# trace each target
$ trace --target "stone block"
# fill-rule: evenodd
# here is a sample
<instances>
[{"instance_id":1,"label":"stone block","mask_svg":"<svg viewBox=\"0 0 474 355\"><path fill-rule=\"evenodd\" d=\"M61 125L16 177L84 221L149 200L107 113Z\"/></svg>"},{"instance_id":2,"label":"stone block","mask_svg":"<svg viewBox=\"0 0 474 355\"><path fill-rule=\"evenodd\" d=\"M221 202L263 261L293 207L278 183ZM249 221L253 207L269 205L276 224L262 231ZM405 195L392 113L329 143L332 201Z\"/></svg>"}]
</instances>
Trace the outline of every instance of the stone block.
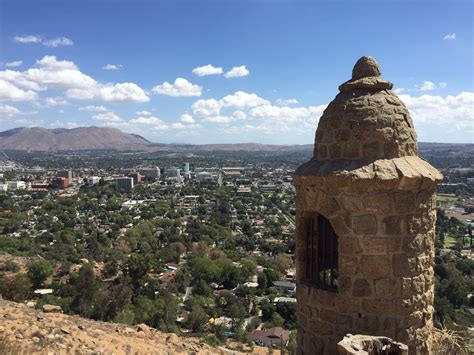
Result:
<instances>
[{"instance_id":1,"label":"stone block","mask_svg":"<svg viewBox=\"0 0 474 355\"><path fill-rule=\"evenodd\" d=\"M370 283L365 279L359 278L354 281L354 287L353 285L352 295L355 297L368 297L372 295L372 291Z\"/></svg>"},{"instance_id":2,"label":"stone block","mask_svg":"<svg viewBox=\"0 0 474 355\"><path fill-rule=\"evenodd\" d=\"M362 302L362 309L366 312L372 314L391 314L393 310L392 309L392 301L390 300L368 299L364 299Z\"/></svg>"},{"instance_id":3,"label":"stone block","mask_svg":"<svg viewBox=\"0 0 474 355\"><path fill-rule=\"evenodd\" d=\"M369 158L375 159L381 157L381 146L379 142L378 141L374 141L372 142L364 143L362 147L362 153L364 157Z\"/></svg>"},{"instance_id":4,"label":"stone block","mask_svg":"<svg viewBox=\"0 0 474 355\"><path fill-rule=\"evenodd\" d=\"M377 220L375 215L368 214L366 215L354 216L352 219L352 229L356 234L361 235L375 235L377 232Z\"/></svg>"},{"instance_id":5,"label":"stone block","mask_svg":"<svg viewBox=\"0 0 474 355\"><path fill-rule=\"evenodd\" d=\"M354 256L346 256L342 255L340 256L339 257L339 270L341 274L356 274L358 271L358 258Z\"/></svg>"},{"instance_id":6,"label":"stone block","mask_svg":"<svg viewBox=\"0 0 474 355\"><path fill-rule=\"evenodd\" d=\"M309 325L308 327L312 333L314 333L320 335L332 335L333 333L333 329L332 325L326 322L324 322L318 319L312 319L309 321Z\"/></svg>"},{"instance_id":7,"label":"stone block","mask_svg":"<svg viewBox=\"0 0 474 355\"><path fill-rule=\"evenodd\" d=\"M355 321L354 319L356 329L361 332L374 332L380 329L379 328L380 321L378 316L374 315L361 314L360 316L355 318Z\"/></svg>"},{"instance_id":8,"label":"stone block","mask_svg":"<svg viewBox=\"0 0 474 355\"><path fill-rule=\"evenodd\" d=\"M399 192L394 194L394 210L395 210L399 213L408 213L412 212L415 208L416 204L416 200L415 195L413 192L409 191L410 192Z\"/></svg>"},{"instance_id":9,"label":"stone block","mask_svg":"<svg viewBox=\"0 0 474 355\"><path fill-rule=\"evenodd\" d=\"M338 203L345 211L356 212L361 211L363 207L362 208L363 204L362 199L360 196L356 196L347 194L342 194L338 196L337 195L336 199Z\"/></svg>"},{"instance_id":10,"label":"stone block","mask_svg":"<svg viewBox=\"0 0 474 355\"><path fill-rule=\"evenodd\" d=\"M353 159L361 157L359 143L356 141L350 141L348 142L342 143L342 157L348 159Z\"/></svg>"},{"instance_id":11,"label":"stone block","mask_svg":"<svg viewBox=\"0 0 474 355\"><path fill-rule=\"evenodd\" d=\"M387 279L383 279L375 280L375 294L377 297L384 298L391 298L399 296L400 292L400 287L396 278L387 278Z\"/></svg>"},{"instance_id":12,"label":"stone block","mask_svg":"<svg viewBox=\"0 0 474 355\"><path fill-rule=\"evenodd\" d=\"M418 255L424 252L425 250L425 246L424 242L425 236L422 234L417 234L415 235L410 235L406 237L403 239L402 252L408 254L406 255L414 256Z\"/></svg>"},{"instance_id":13,"label":"stone block","mask_svg":"<svg viewBox=\"0 0 474 355\"><path fill-rule=\"evenodd\" d=\"M338 313L347 314L356 313L360 311L361 303L362 302L358 299L354 299L353 297L337 297L335 300L335 307L338 312Z\"/></svg>"},{"instance_id":14,"label":"stone block","mask_svg":"<svg viewBox=\"0 0 474 355\"><path fill-rule=\"evenodd\" d=\"M368 211L380 213L386 213L390 212L391 208L391 200L390 196L386 193L377 193L375 194L370 194L366 196L362 199L363 207Z\"/></svg>"},{"instance_id":15,"label":"stone block","mask_svg":"<svg viewBox=\"0 0 474 355\"><path fill-rule=\"evenodd\" d=\"M403 226L405 221L403 216L398 215L394 215L392 216L388 216L382 219L383 234L394 235L398 235L402 233L403 231Z\"/></svg>"},{"instance_id":16,"label":"stone block","mask_svg":"<svg viewBox=\"0 0 474 355\"><path fill-rule=\"evenodd\" d=\"M409 276L413 276L417 271L417 262L416 258L411 258L404 254L393 254L393 272L395 276L402 276L406 277Z\"/></svg>"},{"instance_id":17,"label":"stone block","mask_svg":"<svg viewBox=\"0 0 474 355\"><path fill-rule=\"evenodd\" d=\"M339 159L341 156L341 147L339 143L337 143L329 145L328 150L330 160L331 159Z\"/></svg>"},{"instance_id":18,"label":"stone block","mask_svg":"<svg viewBox=\"0 0 474 355\"><path fill-rule=\"evenodd\" d=\"M392 264L389 256L381 256L363 255L361 258L362 272L365 277L374 279L391 277L392 273Z\"/></svg>"},{"instance_id":19,"label":"stone block","mask_svg":"<svg viewBox=\"0 0 474 355\"><path fill-rule=\"evenodd\" d=\"M362 248L360 246L358 238L354 236L351 236L347 237L340 237L338 241L339 251L342 254L357 254L361 252L362 252Z\"/></svg>"},{"instance_id":20,"label":"stone block","mask_svg":"<svg viewBox=\"0 0 474 355\"><path fill-rule=\"evenodd\" d=\"M348 276L344 275L340 275L338 279L338 291L341 295L342 294L350 293L352 289L352 278Z\"/></svg>"},{"instance_id":21,"label":"stone block","mask_svg":"<svg viewBox=\"0 0 474 355\"><path fill-rule=\"evenodd\" d=\"M386 252L386 242L385 238L379 237L364 237L362 238L363 242L363 246L366 254L385 254Z\"/></svg>"},{"instance_id":22,"label":"stone block","mask_svg":"<svg viewBox=\"0 0 474 355\"><path fill-rule=\"evenodd\" d=\"M323 309L320 313L320 319L327 322L331 323L335 323L336 321L337 315L336 311Z\"/></svg>"}]
</instances>

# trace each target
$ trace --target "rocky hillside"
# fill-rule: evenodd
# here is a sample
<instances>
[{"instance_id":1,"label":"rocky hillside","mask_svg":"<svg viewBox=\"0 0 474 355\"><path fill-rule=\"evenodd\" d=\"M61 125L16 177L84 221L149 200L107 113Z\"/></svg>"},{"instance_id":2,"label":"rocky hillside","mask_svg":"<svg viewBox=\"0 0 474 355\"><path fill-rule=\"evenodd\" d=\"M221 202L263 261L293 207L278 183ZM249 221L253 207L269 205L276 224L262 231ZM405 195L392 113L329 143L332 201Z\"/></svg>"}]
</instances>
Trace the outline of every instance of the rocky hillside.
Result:
<instances>
[{"instance_id":1,"label":"rocky hillside","mask_svg":"<svg viewBox=\"0 0 474 355\"><path fill-rule=\"evenodd\" d=\"M22 127L0 132L0 149L21 150L48 151L66 151L106 149L127 150L144 150L150 145L149 141L138 135L126 133L114 128L104 127L82 127L70 129L48 129L40 127L36 127L28 128Z\"/></svg>"},{"instance_id":2,"label":"rocky hillside","mask_svg":"<svg viewBox=\"0 0 474 355\"><path fill-rule=\"evenodd\" d=\"M181 338L174 334L163 333L144 325L140 325L132 327L122 324L100 322L54 312L54 306L48 313L30 308L26 305L0 300L0 354L44 354L48 353L61 354L168 354L223 354L228 352L211 347L194 338Z\"/></svg>"}]
</instances>

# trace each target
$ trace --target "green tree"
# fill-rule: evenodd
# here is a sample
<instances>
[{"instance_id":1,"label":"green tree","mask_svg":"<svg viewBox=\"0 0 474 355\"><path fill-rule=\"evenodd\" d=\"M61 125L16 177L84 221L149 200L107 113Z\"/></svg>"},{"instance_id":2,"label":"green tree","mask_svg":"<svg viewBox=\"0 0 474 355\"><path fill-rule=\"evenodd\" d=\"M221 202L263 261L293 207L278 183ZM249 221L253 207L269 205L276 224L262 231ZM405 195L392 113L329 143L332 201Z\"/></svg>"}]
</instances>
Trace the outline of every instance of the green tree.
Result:
<instances>
[{"instance_id":1,"label":"green tree","mask_svg":"<svg viewBox=\"0 0 474 355\"><path fill-rule=\"evenodd\" d=\"M34 287L40 287L44 282L47 278L53 274L53 269L50 263L46 260L40 260L31 262L27 266L28 271L27 275Z\"/></svg>"},{"instance_id":2,"label":"green tree","mask_svg":"<svg viewBox=\"0 0 474 355\"><path fill-rule=\"evenodd\" d=\"M193 306L188 319L188 326L193 332L197 333L203 331L204 327L206 324L208 320L208 316L204 310L201 306L197 304Z\"/></svg>"}]
</instances>

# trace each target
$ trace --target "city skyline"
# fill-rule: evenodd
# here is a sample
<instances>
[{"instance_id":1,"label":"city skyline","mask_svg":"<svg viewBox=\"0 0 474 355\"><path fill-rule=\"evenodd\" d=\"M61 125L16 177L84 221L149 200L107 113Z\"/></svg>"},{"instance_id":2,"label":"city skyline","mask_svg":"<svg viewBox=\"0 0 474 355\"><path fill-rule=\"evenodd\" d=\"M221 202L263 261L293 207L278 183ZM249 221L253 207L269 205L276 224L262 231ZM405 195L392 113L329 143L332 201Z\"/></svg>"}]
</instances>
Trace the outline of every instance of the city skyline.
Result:
<instances>
[{"instance_id":1,"label":"city skyline","mask_svg":"<svg viewBox=\"0 0 474 355\"><path fill-rule=\"evenodd\" d=\"M211 1L187 2L113 2L3 1L1 5L0 122L3 130L21 126L65 127L92 126L108 126L139 134L154 142L300 144L313 143L317 122L327 104L338 94L338 85L349 79L353 64L361 55L372 55L379 61L384 78L394 83L394 90L410 109L420 141L433 142L473 143L474 97L472 55L472 2L466 1L404 2L376 3L372 1L357 2L314 3L298 1L219 2Z\"/></svg>"}]
</instances>

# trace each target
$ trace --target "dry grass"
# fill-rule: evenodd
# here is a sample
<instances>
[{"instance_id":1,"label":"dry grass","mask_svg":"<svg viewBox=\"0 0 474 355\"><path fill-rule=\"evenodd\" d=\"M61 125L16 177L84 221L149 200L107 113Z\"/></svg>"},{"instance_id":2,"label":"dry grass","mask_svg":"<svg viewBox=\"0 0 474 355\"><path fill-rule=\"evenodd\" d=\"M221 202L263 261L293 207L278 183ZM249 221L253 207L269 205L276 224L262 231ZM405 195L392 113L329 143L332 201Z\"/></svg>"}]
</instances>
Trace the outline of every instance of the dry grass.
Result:
<instances>
[{"instance_id":1,"label":"dry grass","mask_svg":"<svg viewBox=\"0 0 474 355\"><path fill-rule=\"evenodd\" d=\"M448 354L453 355L467 355L468 353L467 346L464 339L459 332L442 327L441 329L433 328L432 333L432 355L444 355Z\"/></svg>"},{"instance_id":2,"label":"dry grass","mask_svg":"<svg viewBox=\"0 0 474 355\"><path fill-rule=\"evenodd\" d=\"M12 341L8 335L4 334L0 334L0 354L11 355L15 355L20 354L20 352L17 345Z\"/></svg>"}]
</instances>

